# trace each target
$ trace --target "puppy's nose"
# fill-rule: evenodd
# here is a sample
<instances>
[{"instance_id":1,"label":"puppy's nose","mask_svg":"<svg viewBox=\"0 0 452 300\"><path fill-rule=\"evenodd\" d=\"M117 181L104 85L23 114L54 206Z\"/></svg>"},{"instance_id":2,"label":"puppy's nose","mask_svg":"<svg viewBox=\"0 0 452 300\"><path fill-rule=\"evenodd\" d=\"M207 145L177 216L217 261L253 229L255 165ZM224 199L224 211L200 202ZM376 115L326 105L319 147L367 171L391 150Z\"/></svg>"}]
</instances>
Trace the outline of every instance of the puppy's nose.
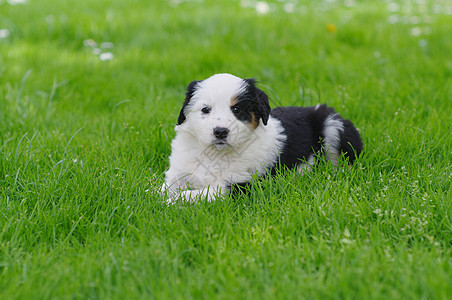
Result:
<instances>
[{"instance_id":1,"label":"puppy's nose","mask_svg":"<svg viewBox=\"0 0 452 300\"><path fill-rule=\"evenodd\" d=\"M219 139L225 139L227 136L230 130L224 127L215 127L213 130L215 137Z\"/></svg>"}]
</instances>

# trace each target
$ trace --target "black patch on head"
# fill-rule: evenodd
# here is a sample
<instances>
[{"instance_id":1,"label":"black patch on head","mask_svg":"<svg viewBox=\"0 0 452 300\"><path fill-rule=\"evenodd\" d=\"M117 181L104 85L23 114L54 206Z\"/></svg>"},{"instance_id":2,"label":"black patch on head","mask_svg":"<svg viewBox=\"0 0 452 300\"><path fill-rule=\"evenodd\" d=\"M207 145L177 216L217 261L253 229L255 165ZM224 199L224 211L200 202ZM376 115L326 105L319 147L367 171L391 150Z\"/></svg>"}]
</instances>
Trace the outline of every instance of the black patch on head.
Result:
<instances>
[{"instance_id":1,"label":"black patch on head","mask_svg":"<svg viewBox=\"0 0 452 300\"><path fill-rule=\"evenodd\" d=\"M182 107L177 121L177 125L181 125L184 122L186 118L184 111L185 107L188 105L196 89L197 84L202 81L193 80L189 85L188 85L186 94L185 95L185 100Z\"/></svg>"},{"instance_id":2,"label":"black patch on head","mask_svg":"<svg viewBox=\"0 0 452 300\"><path fill-rule=\"evenodd\" d=\"M247 84L246 90L241 94L237 96L237 104L233 106L238 108L237 112L232 109L232 111L238 120L249 122L253 122L253 113L257 120L262 119L264 125L266 125L269 117L270 111L270 107L267 95L261 90L255 86L255 79L243 79Z\"/></svg>"}]
</instances>

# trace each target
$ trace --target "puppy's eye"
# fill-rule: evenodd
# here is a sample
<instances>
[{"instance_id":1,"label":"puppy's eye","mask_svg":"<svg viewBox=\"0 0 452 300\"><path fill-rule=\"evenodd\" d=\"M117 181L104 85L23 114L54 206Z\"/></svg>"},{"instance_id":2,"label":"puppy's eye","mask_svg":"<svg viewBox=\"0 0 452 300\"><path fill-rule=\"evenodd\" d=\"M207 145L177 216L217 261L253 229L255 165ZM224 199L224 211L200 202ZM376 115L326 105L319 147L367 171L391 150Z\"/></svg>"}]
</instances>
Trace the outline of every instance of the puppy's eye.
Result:
<instances>
[{"instance_id":1,"label":"puppy's eye","mask_svg":"<svg viewBox=\"0 0 452 300\"><path fill-rule=\"evenodd\" d=\"M206 114L210 113L211 109L212 108L205 106L207 107L204 107L201 109L202 113Z\"/></svg>"},{"instance_id":2,"label":"puppy's eye","mask_svg":"<svg viewBox=\"0 0 452 300\"><path fill-rule=\"evenodd\" d=\"M239 113L241 110L239 107L235 106L234 105L231 109L233 113Z\"/></svg>"}]
</instances>

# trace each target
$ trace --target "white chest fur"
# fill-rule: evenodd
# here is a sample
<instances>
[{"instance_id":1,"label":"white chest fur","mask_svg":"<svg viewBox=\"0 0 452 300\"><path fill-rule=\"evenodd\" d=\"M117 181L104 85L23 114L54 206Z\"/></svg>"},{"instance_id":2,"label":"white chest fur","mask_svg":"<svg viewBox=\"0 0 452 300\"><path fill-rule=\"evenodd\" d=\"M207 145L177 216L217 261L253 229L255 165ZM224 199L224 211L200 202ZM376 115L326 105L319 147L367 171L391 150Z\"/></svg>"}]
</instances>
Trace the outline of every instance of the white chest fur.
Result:
<instances>
[{"instance_id":1,"label":"white chest fur","mask_svg":"<svg viewBox=\"0 0 452 300\"><path fill-rule=\"evenodd\" d=\"M286 138L281 123L276 119L270 118L266 127L262 123L245 138L246 142L236 147L227 147L223 149L218 149L213 145L201 144L191 132L179 131L172 143L172 153L170 157L170 167L166 174L166 184L171 192L180 189L202 189L208 187L224 187L231 183L237 183L249 181L254 173L261 175L276 162L283 145Z\"/></svg>"}]
</instances>

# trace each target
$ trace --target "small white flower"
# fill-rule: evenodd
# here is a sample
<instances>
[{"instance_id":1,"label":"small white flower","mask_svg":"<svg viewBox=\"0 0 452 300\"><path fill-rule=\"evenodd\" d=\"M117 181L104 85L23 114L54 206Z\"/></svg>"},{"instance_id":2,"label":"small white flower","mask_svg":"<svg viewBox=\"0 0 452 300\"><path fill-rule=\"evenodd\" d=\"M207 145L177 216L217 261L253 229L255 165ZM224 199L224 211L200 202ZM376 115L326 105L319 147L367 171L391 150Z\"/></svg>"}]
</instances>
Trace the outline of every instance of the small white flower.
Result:
<instances>
[{"instance_id":1,"label":"small white flower","mask_svg":"<svg viewBox=\"0 0 452 300\"><path fill-rule=\"evenodd\" d=\"M84 46L88 47L92 47L93 48L97 46L96 42L92 39L88 39L83 41Z\"/></svg>"},{"instance_id":2,"label":"small white flower","mask_svg":"<svg viewBox=\"0 0 452 300\"><path fill-rule=\"evenodd\" d=\"M446 6L445 10L445 14L448 15L452 15L452 5L448 5L450 6Z\"/></svg>"},{"instance_id":3,"label":"small white flower","mask_svg":"<svg viewBox=\"0 0 452 300\"><path fill-rule=\"evenodd\" d=\"M103 42L100 44L100 48L105 49L112 49L114 48L114 44L110 42Z\"/></svg>"},{"instance_id":4,"label":"small white flower","mask_svg":"<svg viewBox=\"0 0 452 300\"><path fill-rule=\"evenodd\" d=\"M45 19L46 23L51 24L53 24L55 21L55 16L51 14L45 17Z\"/></svg>"},{"instance_id":5,"label":"small white flower","mask_svg":"<svg viewBox=\"0 0 452 300\"><path fill-rule=\"evenodd\" d=\"M400 5L398 3L392 2L390 3L389 3L387 7L390 12L396 12L400 10Z\"/></svg>"},{"instance_id":6,"label":"small white flower","mask_svg":"<svg viewBox=\"0 0 452 300\"><path fill-rule=\"evenodd\" d=\"M99 58L100 58L101 61L109 61L113 59L114 57L114 56L111 52L108 52L100 54Z\"/></svg>"},{"instance_id":7,"label":"small white flower","mask_svg":"<svg viewBox=\"0 0 452 300\"><path fill-rule=\"evenodd\" d=\"M423 39L421 39L418 41L418 45L423 48L427 46L428 44L427 40Z\"/></svg>"},{"instance_id":8,"label":"small white flower","mask_svg":"<svg viewBox=\"0 0 452 300\"><path fill-rule=\"evenodd\" d=\"M436 4L434 5L433 6L433 12L436 14L441 14L443 10L444 7L442 5Z\"/></svg>"},{"instance_id":9,"label":"small white flower","mask_svg":"<svg viewBox=\"0 0 452 300\"><path fill-rule=\"evenodd\" d=\"M354 0L345 0L345 3L344 3L346 7L354 7L356 4Z\"/></svg>"},{"instance_id":10,"label":"small white flower","mask_svg":"<svg viewBox=\"0 0 452 300\"><path fill-rule=\"evenodd\" d=\"M0 39L7 38L10 34L9 30L7 29L0 29Z\"/></svg>"},{"instance_id":11,"label":"small white flower","mask_svg":"<svg viewBox=\"0 0 452 300\"><path fill-rule=\"evenodd\" d=\"M292 3L286 3L283 7L284 11L288 13L293 13L295 10L295 5Z\"/></svg>"},{"instance_id":12,"label":"small white flower","mask_svg":"<svg viewBox=\"0 0 452 300\"><path fill-rule=\"evenodd\" d=\"M422 29L419 27L413 27L411 30L411 35L414 36L420 36L422 33Z\"/></svg>"},{"instance_id":13,"label":"small white flower","mask_svg":"<svg viewBox=\"0 0 452 300\"><path fill-rule=\"evenodd\" d=\"M29 1L27 0L8 0L7 3L14 6L15 5L25 4Z\"/></svg>"},{"instance_id":14,"label":"small white flower","mask_svg":"<svg viewBox=\"0 0 452 300\"><path fill-rule=\"evenodd\" d=\"M399 16L397 15L390 15L387 20L389 24L394 24L399 22Z\"/></svg>"},{"instance_id":15,"label":"small white flower","mask_svg":"<svg viewBox=\"0 0 452 300\"><path fill-rule=\"evenodd\" d=\"M409 19L411 24L412 24L416 25L420 23L420 18L417 16L411 16Z\"/></svg>"},{"instance_id":16,"label":"small white flower","mask_svg":"<svg viewBox=\"0 0 452 300\"><path fill-rule=\"evenodd\" d=\"M242 0L240 3L242 7L253 7L253 6L250 0Z\"/></svg>"},{"instance_id":17,"label":"small white flower","mask_svg":"<svg viewBox=\"0 0 452 300\"><path fill-rule=\"evenodd\" d=\"M100 55L102 52L102 50L98 48L93 48L92 53L95 55Z\"/></svg>"},{"instance_id":18,"label":"small white flower","mask_svg":"<svg viewBox=\"0 0 452 300\"><path fill-rule=\"evenodd\" d=\"M256 4L255 8L257 12L257 13L261 14L265 14L269 13L270 9L270 7L268 3L263 1L258 1Z\"/></svg>"}]
</instances>

